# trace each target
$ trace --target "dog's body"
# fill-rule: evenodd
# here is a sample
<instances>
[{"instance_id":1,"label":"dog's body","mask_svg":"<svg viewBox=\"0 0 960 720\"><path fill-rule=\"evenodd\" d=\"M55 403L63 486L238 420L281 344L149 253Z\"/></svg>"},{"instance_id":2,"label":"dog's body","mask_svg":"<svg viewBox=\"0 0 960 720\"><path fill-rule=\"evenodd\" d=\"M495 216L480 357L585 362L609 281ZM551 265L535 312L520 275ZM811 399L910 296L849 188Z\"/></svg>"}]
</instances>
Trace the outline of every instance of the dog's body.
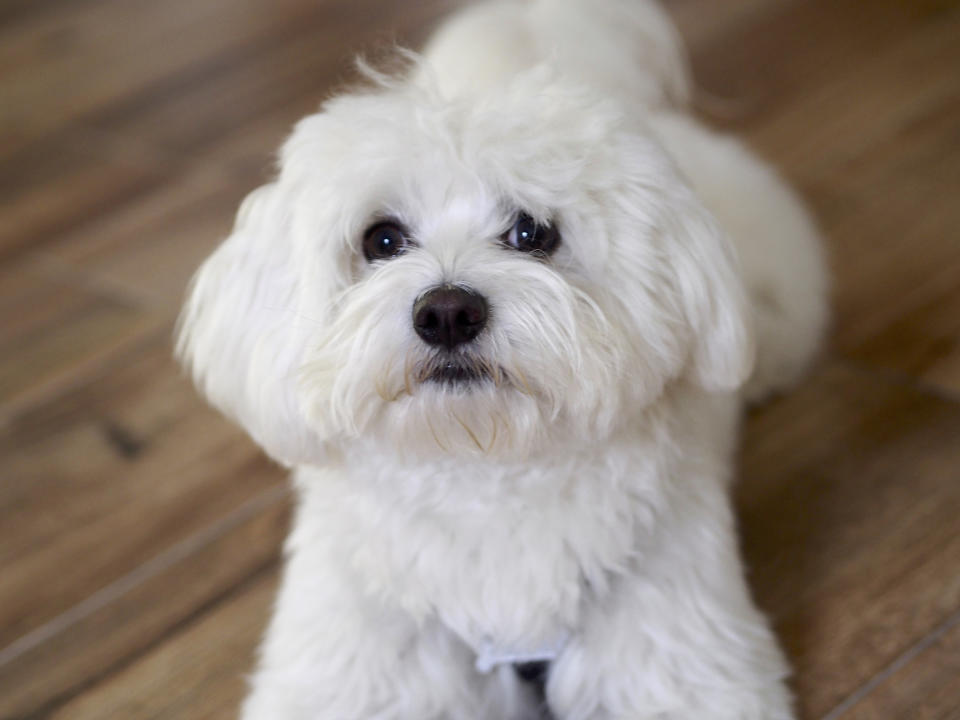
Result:
<instances>
[{"instance_id":1,"label":"dog's body","mask_svg":"<svg viewBox=\"0 0 960 720\"><path fill-rule=\"evenodd\" d=\"M516 720L540 717L536 692L516 675L510 662L549 660L545 701L560 720L785 720L792 717L784 662L743 578L727 490L741 404L792 383L815 352L825 321L825 279L816 232L798 202L771 171L735 141L713 134L682 113L690 88L676 34L657 7L643 0L542 0L472 7L442 27L407 80L380 78L375 88L336 99L299 125L284 150L279 178L247 199L232 236L199 271L182 321L180 352L206 394L279 460L293 467L299 499L284 581L244 714L245 720ZM715 218L740 255L740 271Z\"/></svg>"}]
</instances>

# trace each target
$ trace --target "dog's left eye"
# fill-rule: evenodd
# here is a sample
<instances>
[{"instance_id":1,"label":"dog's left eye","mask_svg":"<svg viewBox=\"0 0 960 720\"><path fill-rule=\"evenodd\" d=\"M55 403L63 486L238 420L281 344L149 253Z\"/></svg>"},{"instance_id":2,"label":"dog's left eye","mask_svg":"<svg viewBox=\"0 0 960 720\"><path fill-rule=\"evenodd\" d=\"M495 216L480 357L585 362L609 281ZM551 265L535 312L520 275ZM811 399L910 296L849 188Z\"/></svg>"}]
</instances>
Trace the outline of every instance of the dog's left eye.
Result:
<instances>
[{"instance_id":1,"label":"dog's left eye","mask_svg":"<svg viewBox=\"0 0 960 720\"><path fill-rule=\"evenodd\" d=\"M507 232L502 239L505 244L517 250L527 253L534 253L545 256L552 254L560 244L560 235L553 224L539 224L525 213L521 213L517 218L513 226Z\"/></svg>"},{"instance_id":2,"label":"dog's left eye","mask_svg":"<svg viewBox=\"0 0 960 720\"><path fill-rule=\"evenodd\" d=\"M411 244L405 229L395 222L387 222L376 223L365 232L362 245L364 256L368 262L392 258L404 252Z\"/></svg>"}]
</instances>

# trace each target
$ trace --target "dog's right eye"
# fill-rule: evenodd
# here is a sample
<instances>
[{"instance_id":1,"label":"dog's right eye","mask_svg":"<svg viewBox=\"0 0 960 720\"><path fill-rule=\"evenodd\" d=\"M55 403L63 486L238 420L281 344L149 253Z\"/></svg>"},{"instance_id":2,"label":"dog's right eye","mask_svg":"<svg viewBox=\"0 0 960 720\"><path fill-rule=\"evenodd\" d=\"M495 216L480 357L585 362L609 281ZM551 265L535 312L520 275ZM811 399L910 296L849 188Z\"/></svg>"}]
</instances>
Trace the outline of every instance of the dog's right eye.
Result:
<instances>
[{"instance_id":1,"label":"dog's right eye","mask_svg":"<svg viewBox=\"0 0 960 720\"><path fill-rule=\"evenodd\" d=\"M521 212L516 219L513 226L503 235L502 242L508 246L519 251L544 258L553 253L560 244L560 236L554 225L550 223L541 225L528 215Z\"/></svg>"},{"instance_id":2,"label":"dog's right eye","mask_svg":"<svg viewBox=\"0 0 960 720\"><path fill-rule=\"evenodd\" d=\"M364 235L362 247L365 258L369 262L391 258L403 253L411 244L404 228L395 222L380 222L368 229Z\"/></svg>"}]
</instances>

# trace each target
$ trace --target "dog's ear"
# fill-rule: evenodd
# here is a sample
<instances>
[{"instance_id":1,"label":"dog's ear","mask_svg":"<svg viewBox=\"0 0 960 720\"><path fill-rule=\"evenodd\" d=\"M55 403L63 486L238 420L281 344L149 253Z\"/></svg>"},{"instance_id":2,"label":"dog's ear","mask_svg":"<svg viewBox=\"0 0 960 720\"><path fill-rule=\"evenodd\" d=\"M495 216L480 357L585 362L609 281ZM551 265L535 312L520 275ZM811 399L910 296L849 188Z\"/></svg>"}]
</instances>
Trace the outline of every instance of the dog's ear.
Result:
<instances>
[{"instance_id":1,"label":"dog's ear","mask_svg":"<svg viewBox=\"0 0 960 720\"><path fill-rule=\"evenodd\" d=\"M694 198L684 198L674 208L668 220L667 243L683 313L692 333L692 347L690 357L690 371L694 379L709 391L730 391L738 388L748 379L753 367L755 352L751 312L733 247L717 223Z\"/></svg>"},{"instance_id":2,"label":"dog's ear","mask_svg":"<svg viewBox=\"0 0 960 720\"><path fill-rule=\"evenodd\" d=\"M309 430L296 401L295 384L304 349L306 332L298 312L299 294L290 215L281 188L274 182L252 192L241 205L232 234L202 265L192 280L185 306L178 321L176 353L202 393L215 406L246 429L271 456L288 466L317 458L322 449Z\"/></svg>"}]
</instances>

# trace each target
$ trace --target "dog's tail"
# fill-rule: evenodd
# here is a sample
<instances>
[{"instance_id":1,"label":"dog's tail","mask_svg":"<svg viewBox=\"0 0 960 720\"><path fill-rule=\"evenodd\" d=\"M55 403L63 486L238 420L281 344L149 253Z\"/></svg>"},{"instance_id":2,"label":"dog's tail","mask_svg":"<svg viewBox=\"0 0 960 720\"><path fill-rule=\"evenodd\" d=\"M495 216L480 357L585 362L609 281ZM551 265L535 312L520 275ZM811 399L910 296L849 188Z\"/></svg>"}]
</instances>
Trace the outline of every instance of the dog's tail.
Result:
<instances>
[{"instance_id":1,"label":"dog's tail","mask_svg":"<svg viewBox=\"0 0 960 720\"><path fill-rule=\"evenodd\" d=\"M428 43L423 53L442 89L455 93L465 88L482 88L500 84L508 77L547 60L563 72L607 94L648 106L684 106L690 101L691 85L688 61L681 40L670 19L655 0L496 0L468 7L448 20Z\"/></svg>"}]
</instances>

